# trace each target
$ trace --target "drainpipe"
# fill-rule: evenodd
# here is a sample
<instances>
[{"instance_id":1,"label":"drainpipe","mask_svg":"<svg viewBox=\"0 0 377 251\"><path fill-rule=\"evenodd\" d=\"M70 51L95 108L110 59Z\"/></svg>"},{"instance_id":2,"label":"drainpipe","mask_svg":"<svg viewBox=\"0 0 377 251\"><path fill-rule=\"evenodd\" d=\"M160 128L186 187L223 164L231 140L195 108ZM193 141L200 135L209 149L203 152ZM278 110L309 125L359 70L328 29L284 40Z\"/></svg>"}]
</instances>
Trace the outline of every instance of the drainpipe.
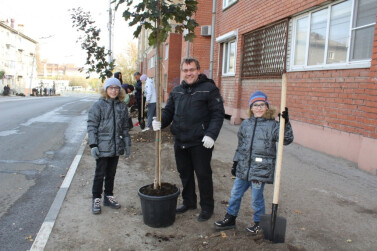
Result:
<instances>
[{"instance_id":1,"label":"drainpipe","mask_svg":"<svg viewBox=\"0 0 377 251\"><path fill-rule=\"evenodd\" d=\"M213 0L212 15L212 20L211 33L211 37L210 54L210 61L209 74L209 78L212 79L213 79L213 73L214 55L214 48L215 30L215 26L216 8L216 0Z\"/></svg>"}]
</instances>

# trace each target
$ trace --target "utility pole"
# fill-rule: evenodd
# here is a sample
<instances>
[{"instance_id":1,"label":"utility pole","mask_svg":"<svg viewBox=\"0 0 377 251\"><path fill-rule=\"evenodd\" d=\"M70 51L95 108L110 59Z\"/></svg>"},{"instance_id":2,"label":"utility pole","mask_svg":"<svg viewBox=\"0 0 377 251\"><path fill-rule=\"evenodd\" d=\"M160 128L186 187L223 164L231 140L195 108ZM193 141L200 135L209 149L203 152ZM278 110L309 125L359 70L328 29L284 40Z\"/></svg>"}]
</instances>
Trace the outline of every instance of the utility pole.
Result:
<instances>
[{"instance_id":1,"label":"utility pole","mask_svg":"<svg viewBox=\"0 0 377 251\"><path fill-rule=\"evenodd\" d=\"M109 21L108 25L109 35L109 52L110 52L108 61L109 61L110 64L112 61L112 45L111 47L112 41L112 16L111 1L113 0L109 0Z\"/></svg>"},{"instance_id":2,"label":"utility pole","mask_svg":"<svg viewBox=\"0 0 377 251\"><path fill-rule=\"evenodd\" d=\"M30 80L29 89L29 97L32 93L32 88L33 74L34 68L35 56L35 52L33 55L33 58L31 70Z\"/></svg>"}]
</instances>

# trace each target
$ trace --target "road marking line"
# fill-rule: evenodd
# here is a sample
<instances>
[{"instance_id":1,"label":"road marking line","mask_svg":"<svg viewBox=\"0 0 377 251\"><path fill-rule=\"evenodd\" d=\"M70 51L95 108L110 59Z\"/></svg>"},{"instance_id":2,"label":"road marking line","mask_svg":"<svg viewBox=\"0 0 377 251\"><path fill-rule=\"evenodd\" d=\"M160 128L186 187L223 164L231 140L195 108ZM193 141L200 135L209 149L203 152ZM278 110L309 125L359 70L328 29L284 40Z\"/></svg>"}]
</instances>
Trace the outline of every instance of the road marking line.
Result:
<instances>
[{"instance_id":1,"label":"road marking line","mask_svg":"<svg viewBox=\"0 0 377 251\"><path fill-rule=\"evenodd\" d=\"M68 190L76 171L81 159L82 155L84 151L87 139L87 135L86 135L73 161L61 186L58 191L56 196L42 225L34 241L30 251L43 251L47 243L49 237L51 233L55 222Z\"/></svg>"}]
</instances>

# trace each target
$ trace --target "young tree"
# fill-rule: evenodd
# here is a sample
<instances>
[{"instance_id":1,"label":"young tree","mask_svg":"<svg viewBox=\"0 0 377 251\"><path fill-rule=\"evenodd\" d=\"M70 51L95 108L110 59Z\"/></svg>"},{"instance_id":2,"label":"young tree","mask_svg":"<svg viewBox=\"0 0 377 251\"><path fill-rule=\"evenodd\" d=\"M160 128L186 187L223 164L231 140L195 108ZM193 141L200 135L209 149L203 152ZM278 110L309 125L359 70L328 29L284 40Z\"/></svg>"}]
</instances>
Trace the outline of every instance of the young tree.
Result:
<instances>
[{"instance_id":1,"label":"young tree","mask_svg":"<svg viewBox=\"0 0 377 251\"><path fill-rule=\"evenodd\" d=\"M149 45L156 47L156 56L157 60L156 69L156 74L155 78L157 95L156 110L156 116L161 122L161 114L160 110L161 104L161 96L162 90L160 82L162 58L160 57L161 53L161 45L167 38L171 32L178 33L182 33L186 30L185 37L184 35L185 40L192 41L195 36L194 31L198 24L195 20L191 18L197 9L197 1L193 0L174 1L172 0L143 0L139 1L129 0L117 0L116 10L121 4L126 3L126 9L123 13L123 17L129 22L129 26L137 25L135 32L133 33L135 38L137 39L143 27L151 32L148 38ZM154 189L161 187L160 173L161 151L161 130L156 132L156 161L155 172Z\"/></svg>"},{"instance_id":2,"label":"young tree","mask_svg":"<svg viewBox=\"0 0 377 251\"><path fill-rule=\"evenodd\" d=\"M106 62L106 57L111 55L111 51L106 51L105 46L99 46L100 34L101 30L94 25L95 21L93 21L91 17L90 12L86 12L81 9L83 8L74 8L70 11L72 12L71 17L73 23L72 27L76 27L77 31L81 34L76 42L81 42L81 48L87 51L87 56L85 65L87 65L86 71L87 77L85 78L90 78L90 73L97 73L102 82L108 77L111 77L114 66L114 59L110 62ZM84 70L84 66L78 70L81 72Z\"/></svg>"}]
</instances>

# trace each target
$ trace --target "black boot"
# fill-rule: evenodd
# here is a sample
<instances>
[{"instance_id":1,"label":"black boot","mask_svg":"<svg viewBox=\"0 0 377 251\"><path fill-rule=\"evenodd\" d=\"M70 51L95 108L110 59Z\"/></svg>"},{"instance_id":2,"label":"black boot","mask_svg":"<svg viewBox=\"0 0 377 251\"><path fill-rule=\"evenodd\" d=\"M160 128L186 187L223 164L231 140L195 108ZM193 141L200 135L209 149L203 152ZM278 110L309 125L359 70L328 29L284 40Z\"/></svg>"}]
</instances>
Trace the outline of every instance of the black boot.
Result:
<instances>
[{"instance_id":1,"label":"black boot","mask_svg":"<svg viewBox=\"0 0 377 251\"><path fill-rule=\"evenodd\" d=\"M215 228L219 230L223 230L235 228L236 222L236 220L237 216L234 216L227 213L224 218L224 219L220 221L216 221L214 224Z\"/></svg>"},{"instance_id":2,"label":"black boot","mask_svg":"<svg viewBox=\"0 0 377 251\"><path fill-rule=\"evenodd\" d=\"M119 203L115 200L114 196L106 196L105 194L103 204L104 206L108 206L114 209L119 209L121 207Z\"/></svg>"}]
</instances>

